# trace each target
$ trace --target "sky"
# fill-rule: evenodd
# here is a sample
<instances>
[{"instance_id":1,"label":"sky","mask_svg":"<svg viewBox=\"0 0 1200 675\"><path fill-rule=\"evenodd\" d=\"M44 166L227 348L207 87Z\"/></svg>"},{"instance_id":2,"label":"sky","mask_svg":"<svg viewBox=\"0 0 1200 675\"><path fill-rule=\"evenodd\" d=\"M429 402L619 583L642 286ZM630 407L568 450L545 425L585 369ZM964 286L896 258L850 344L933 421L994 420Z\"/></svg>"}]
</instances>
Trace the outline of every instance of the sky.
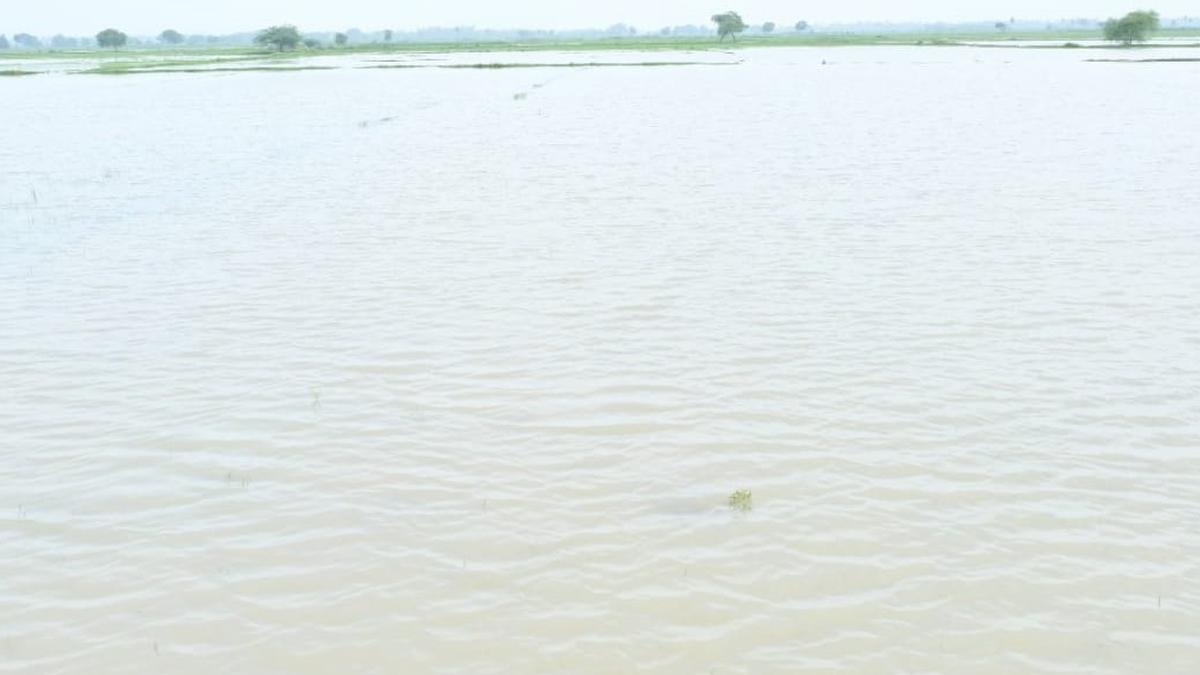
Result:
<instances>
[{"instance_id":1,"label":"sky","mask_svg":"<svg viewBox=\"0 0 1200 675\"><path fill-rule=\"evenodd\" d=\"M0 33L91 35L104 28L115 27L132 34L155 34L169 26L185 33L227 33L253 30L271 24L292 23L304 30L322 31L355 28L369 31L387 28L402 30L433 26L474 26L478 28L534 28L557 29L604 27L621 21L647 31L669 25L706 23L711 14L729 9L738 11L749 24L770 20L787 25L801 19L819 23L869 21L949 21L1019 19L1100 18L1123 14L1145 3L1166 17L1200 14L1200 4L1193 0L974 0L840 0L819 3L800 0L615 0L580 2L571 0L352 0L22 0L3 0L0 5Z\"/></svg>"}]
</instances>

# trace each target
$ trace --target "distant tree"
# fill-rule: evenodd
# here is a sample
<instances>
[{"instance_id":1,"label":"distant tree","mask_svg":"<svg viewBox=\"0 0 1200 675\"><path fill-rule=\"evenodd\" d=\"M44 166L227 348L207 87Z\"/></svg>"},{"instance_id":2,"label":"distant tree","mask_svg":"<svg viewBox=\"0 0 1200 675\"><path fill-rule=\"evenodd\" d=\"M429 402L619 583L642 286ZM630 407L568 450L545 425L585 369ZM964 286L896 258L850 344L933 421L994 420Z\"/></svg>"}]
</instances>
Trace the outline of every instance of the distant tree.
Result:
<instances>
[{"instance_id":1,"label":"distant tree","mask_svg":"<svg viewBox=\"0 0 1200 675\"><path fill-rule=\"evenodd\" d=\"M96 38L97 46L104 47L110 47L115 50L120 47L124 46L127 42L127 35L119 30L110 28L97 33Z\"/></svg>"},{"instance_id":2,"label":"distant tree","mask_svg":"<svg viewBox=\"0 0 1200 675\"><path fill-rule=\"evenodd\" d=\"M310 49L314 49L318 48L322 45L319 40L312 38L308 38L303 40L303 44Z\"/></svg>"},{"instance_id":3,"label":"distant tree","mask_svg":"<svg viewBox=\"0 0 1200 675\"><path fill-rule=\"evenodd\" d=\"M716 27L722 43L726 36L730 36L735 42L737 34L742 32L746 29L746 25L738 13L731 11L713 15L711 20L718 25Z\"/></svg>"},{"instance_id":4,"label":"distant tree","mask_svg":"<svg viewBox=\"0 0 1200 675\"><path fill-rule=\"evenodd\" d=\"M664 27L660 29L660 35L665 36L670 36L671 34L671 27L667 26L669 27Z\"/></svg>"},{"instance_id":5,"label":"distant tree","mask_svg":"<svg viewBox=\"0 0 1200 675\"><path fill-rule=\"evenodd\" d=\"M777 25L773 22L767 21L762 26L762 32L768 34L773 32Z\"/></svg>"},{"instance_id":6,"label":"distant tree","mask_svg":"<svg viewBox=\"0 0 1200 675\"><path fill-rule=\"evenodd\" d=\"M999 31L1006 31L1009 27L1007 23L1003 22L996 22L994 25L995 29Z\"/></svg>"},{"instance_id":7,"label":"distant tree","mask_svg":"<svg viewBox=\"0 0 1200 675\"><path fill-rule=\"evenodd\" d=\"M53 49L71 49L79 47L79 40L75 38L72 38L59 34L52 37L50 42Z\"/></svg>"},{"instance_id":8,"label":"distant tree","mask_svg":"<svg viewBox=\"0 0 1200 675\"><path fill-rule=\"evenodd\" d=\"M41 47L41 43L39 39L32 35L25 33L21 33L13 35L13 42L20 47L27 48L37 48Z\"/></svg>"},{"instance_id":9,"label":"distant tree","mask_svg":"<svg viewBox=\"0 0 1200 675\"><path fill-rule=\"evenodd\" d=\"M1143 42L1150 38L1150 34L1158 30L1160 26L1160 20L1157 11L1133 11L1120 19L1109 19L1103 26L1104 36L1106 40L1118 42L1128 46L1135 42Z\"/></svg>"},{"instance_id":10,"label":"distant tree","mask_svg":"<svg viewBox=\"0 0 1200 675\"><path fill-rule=\"evenodd\" d=\"M392 42L394 33L391 29L384 30L384 40L389 43Z\"/></svg>"},{"instance_id":11,"label":"distant tree","mask_svg":"<svg viewBox=\"0 0 1200 675\"><path fill-rule=\"evenodd\" d=\"M337 46L345 46L348 40L348 36L344 33L338 33L335 34L334 40Z\"/></svg>"},{"instance_id":12,"label":"distant tree","mask_svg":"<svg viewBox=\"0 0 1200 675\"><path fill-rule=\"evenodd\" d=\"M809 25L807 21L802 20L795 23L795 30L799 32L803 32L809 30Z\"/></svg>"},{"instance_id":13,"label":"distant tree","mask_svg":"<svg viewBox=\"0 0 1200 675\"><path fill-rule=\"evenodd\" d=\"M10 49L10 44L7 38L2 34L0 34L0 49Z\"/></svg>"},{"instance_id":14,"label":"distant tree","mask_svg":"<svg viewBox=\"0 0 1200 675\"><path fill-rule=\"evenodd\" d=\"M259 32L254 39L254 43L277 48L280 52L294 47L301 43L302 39L296 27L289 25L279 25L270 27Z\"/></svg>"},{"instance_id":15,"label":"distant tree","mask_svg":"<svg viewBox=\"0 0 1200 675\"><path fill-rule=\"evenodd\" d=\"M166 44L174 45L178 45L184 42L184 35L173 29L165 29L158 37L159 41Z\"/></svg>"}]
</instances>

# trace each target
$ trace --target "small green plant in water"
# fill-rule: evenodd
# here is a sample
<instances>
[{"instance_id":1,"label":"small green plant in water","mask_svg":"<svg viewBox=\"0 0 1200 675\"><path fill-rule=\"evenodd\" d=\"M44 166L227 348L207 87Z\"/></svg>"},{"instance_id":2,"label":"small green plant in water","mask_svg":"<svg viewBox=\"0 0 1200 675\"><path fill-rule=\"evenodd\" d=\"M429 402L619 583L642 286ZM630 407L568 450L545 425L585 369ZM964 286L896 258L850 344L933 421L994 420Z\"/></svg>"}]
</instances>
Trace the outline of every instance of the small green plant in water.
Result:
<instances>
[{"instance_id":1,"label":"small green plant in water","mask_svg":"<svg viewBox=\"0 0 1200 675\"><path fill-rule=\"evenodd\" d=\"M744 512L749 511L753 508L753 503L752 492L749 490L739 490L730 494L728 500L728 505L731 510Z\"/></svg>"}]
</instances>

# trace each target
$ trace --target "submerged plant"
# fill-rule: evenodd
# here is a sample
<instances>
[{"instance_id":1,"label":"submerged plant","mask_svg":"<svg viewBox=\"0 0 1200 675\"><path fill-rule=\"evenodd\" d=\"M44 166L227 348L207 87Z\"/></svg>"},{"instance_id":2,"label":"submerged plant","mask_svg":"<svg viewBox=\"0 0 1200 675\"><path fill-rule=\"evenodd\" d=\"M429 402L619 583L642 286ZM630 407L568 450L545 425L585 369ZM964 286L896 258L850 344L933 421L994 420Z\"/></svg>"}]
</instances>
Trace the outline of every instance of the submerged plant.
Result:
<instances>
[{"instance_id":1,"label":"submerged plant","mask_svg":"<svg viewBox=\"0 0 1200 675\"><path fill-rule=\"evenodd\" d=\"M752 510L753 506L752 493L750 490L737 490L729 495L728 500L728 505L731 510L744 512Z\"/></svg>"}]
</instances>

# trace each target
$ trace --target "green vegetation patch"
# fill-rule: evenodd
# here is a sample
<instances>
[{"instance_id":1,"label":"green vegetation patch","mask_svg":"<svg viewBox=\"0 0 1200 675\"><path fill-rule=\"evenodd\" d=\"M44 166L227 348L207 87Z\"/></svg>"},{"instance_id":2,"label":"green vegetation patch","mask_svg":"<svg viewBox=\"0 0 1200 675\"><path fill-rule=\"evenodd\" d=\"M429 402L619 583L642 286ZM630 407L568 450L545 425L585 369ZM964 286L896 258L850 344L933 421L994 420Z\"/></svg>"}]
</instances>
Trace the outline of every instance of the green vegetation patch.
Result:
<instances>
[{"instance_id":1,"label":"green vegetation patch","mask_svg":"<svg viewBox=\"0 0 1200 675\"><path fill-rule=\"evenodd\" d=\"M38 74L37 72L31 71L12 69L0 70L0 77L14 77L29 76Z\"/></svg>"},{"instance_id":2,"label":"green vegetation patch","mask_svg":"<svg viewBox=\"0 0 1200 675\"><path fill-rule=\"evenodd\" d=\"M136 69L106 74L122 74L126 75L155 73L162 74L185 73L215 73L246 72L286 72L320 70L331 70L336 68L329 66L248 66L244 67L185 68Z\"/></svg>"},{"instance_id":3,"label":"green vegetation patch","mask_svg":"<svg viewBox=\"0 0 1200 675\"><path fill-rule=\"evenodd\" d=\"M1200 48L1200 43L1170 43L1138 44L1127 46L1118 46L1110 44L1093 44L1085 45L1073 42L1068 42L1061 44L1037 44L1033 45L1011 44L970 44L966 45L976 48L993 49L1053 50L1070 49L1111 50L1119 48L1123 50L1184 49Z\"/></svg>"},{"instance_id":4,"label":"green vegetation patch","mask_svg":"<svg viewBox=\"0 0 1200 675\"><path fill-rule=\"evenodd\" d=\"M464 64L389 64L360 66L364 69L470 69L481 70L504 69L541 68L580 68L603 67L657 67L707 65L738 65L734 62L702 62L690 61L684 62L652 61L650 62L630 62L626 63L602 62L535 63L486 63Z\"/></svg>"},{"instance_id":5,"label":"green vegetation patch","mask_svg":"<svg viewBox=\"0 0 1200 675\"><path fill-rule=\"evenodd\" d=\"M744 490L738 490L730 494L728 498L728 505L731 510L742 512L747 512L753 509L753 499L751 490L742 489Z\"/></svg>"},{"instance_id":6,"label":"green vegetation patch","mask_svg":"<svg viewBox=\"0 0 1200 675\"><path fill-rule=\"evenodd\" d=\"M1193 63L1200 62L1200 58L1149 58L1147 59L1087 59L1087 62L1096 63Z\"/></svg>"},{"instance_id":7,"label":"green vegetation patch","mask_svg":"<svg viewBox=\"0 0 1200 675\"><path fill-rule=\"evenodd\" d=\"M117 75L141 72L186 72L186 70L201 70L203 66L221 66L229 64L257 62L274 58L272 54L257 53L248 55L189 59L170 58L156 59L123 59L106 61L93 68L81 72L85 74Z\"/></svg>"}]
</instances>

